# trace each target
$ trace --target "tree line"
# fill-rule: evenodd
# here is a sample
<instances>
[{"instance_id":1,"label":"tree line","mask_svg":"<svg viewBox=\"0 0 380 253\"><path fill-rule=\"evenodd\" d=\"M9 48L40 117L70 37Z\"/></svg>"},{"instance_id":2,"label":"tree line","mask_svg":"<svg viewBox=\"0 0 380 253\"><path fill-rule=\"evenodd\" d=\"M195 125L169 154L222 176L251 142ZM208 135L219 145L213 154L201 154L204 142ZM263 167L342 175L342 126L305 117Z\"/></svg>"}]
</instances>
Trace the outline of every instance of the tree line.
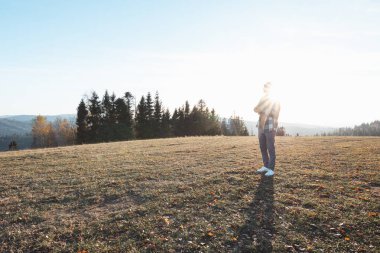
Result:
<instances>
[{"instance_id":1,"label":"tree line","mask_svg":"<svg viewBox=\"0 0 380 253\"><path fill-rule=\"evenodd\" d=\"M346 127L348 128L340 128L330 133L325 133L321 135L328 136L380 136L380 121L373 121L375 122L367 123L363 123L360 125L355 126L352 128Z\"/></svg>"},{"instance_id":2,"label":"tree line","mask_svg":"<svg viewBox=\"0 0 380 253\"><path fill-rule=\"evenodd\" d=\"M128 140L193 136L237 135L249 135L243 120L239 116L234 116L229 119L220 119L214 109L209 109L204 100L201 100L196 104L192 108L187 100L182 106L177 108L171 113L169 109L164 107L157 91L153 98L149 91L146 96L142 96L138 103L135 98L130 92L126 92L122 97L117 97L114 93L110 95L106 90L105 94L100 98L96 92L92 92L91 96L86 96L82 98L77 108L76 122L74 123L67 120L58 118L55 122L50 122L43 116L39 115L34 119L31 134L31 147L34 148L63 146L77 144L107 142Z\"/></svg>"},{"instance_id":3,"label":"tree line","mask_svg":"<svg viewBox=\"0 0 380 253\"><path fill-rule=\"evenodd\" d=\"M190 136L241 135L248 135L248 131L245 126L243 120L238 117L231 117L228 122L225 120L221 121L214 109L209 109L203 99L191 108L188 100L181 106L175 109L171 115L169 109L164 107L157 91L153 98L149 91L146 96L142 96L138 103L135 98L130 92L126 92L122 97L117 98L115 94L109 95L107 90L101 100L97 93L94 91L88 99L83 98L78 105L76 125L77 127L76 140L78 144L128 140L135 139L146 139Z\"/></svg>"}]
</instances>

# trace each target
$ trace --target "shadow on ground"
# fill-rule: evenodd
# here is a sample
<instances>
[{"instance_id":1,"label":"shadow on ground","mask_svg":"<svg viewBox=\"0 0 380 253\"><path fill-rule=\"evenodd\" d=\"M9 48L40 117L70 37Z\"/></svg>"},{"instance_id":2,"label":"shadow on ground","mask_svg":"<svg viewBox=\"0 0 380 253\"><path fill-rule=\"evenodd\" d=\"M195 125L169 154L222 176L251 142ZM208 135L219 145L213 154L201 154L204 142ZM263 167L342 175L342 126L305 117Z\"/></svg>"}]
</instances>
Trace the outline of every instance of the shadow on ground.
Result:
<instances>
[{"instance_id":1,"label":"shadow on ground","mask_svg":"<svg viewBox=\"0 0 380 253\"><path fill-rule=\"evenodd\" d=\"M273 218L274 197L273 178L262 176L259 184L256 190L254 200L252 201L247 209L247 219L245 224L238 230L238 243L234 251L237 252L272 252L273 249L272 244L272 239L275 232L274 229L274 216Z\"/></svg>"}]
</instances>

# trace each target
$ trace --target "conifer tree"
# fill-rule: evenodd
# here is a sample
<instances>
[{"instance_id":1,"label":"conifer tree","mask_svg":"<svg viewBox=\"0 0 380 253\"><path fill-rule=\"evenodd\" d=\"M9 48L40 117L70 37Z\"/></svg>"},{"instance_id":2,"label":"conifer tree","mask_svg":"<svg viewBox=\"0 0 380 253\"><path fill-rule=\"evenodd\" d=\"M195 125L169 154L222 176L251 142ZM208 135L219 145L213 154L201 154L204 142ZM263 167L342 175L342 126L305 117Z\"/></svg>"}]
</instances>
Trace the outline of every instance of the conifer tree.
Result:
<instances>
[{"instance_id":1,"label":"conifer tree","mask_svg":"<svg viewBox=\"0 0 380 253\"><path fill-rule=\"evenodd\" d=\"M150 91L148 93L146 99L146 105L145 103L146 111L146 120L147 122L145 128L145 138L153 138L154 136L154 114L153 116L154 110L153 102Z\"/></svg>"},{"instance_id":2,"label":"conifer tree","mask_svg":"<svg viewBox=\"0 0 380 253\"><path fill-rule=\"evenodd\" d=\"M116 122L114 127L115 131L115 136L116 140L128 140L133 139L133 126L130 120L130 112L129 112L127 104L125 100L121 98L118 98L115 102L116 106L115 111Z\"/></svg>"},{"instance_id":3,"label":"conifer tree","mask_svg":"<svg viewBox=\"0 0 380 253\"><path fill-rule=\"evenodd\" d=\"M222 135L227 136L229 136L230 135L227 123L227 121L224 117L221 123L221 131Z\"/></svg>"},{"instance_id":4,"label":"conifer tree","mask_svg":"<svg viewBox=\"0 0 380 253\"><path fill-rule=\"evenodd\" d=\"M161 137L162 117L162 104L159 98L159 96L158 92L156 92L154 105L153 120L153 137Z\"/></svg>"},{"instance_id":5,"label":"conifer tree","mask_svg":"<svg viewBox=\"0 0 380 253\"><path fill-rule=\"evenodd\" d=\"M176 136L180 137L185 136L185 130L184 132L185 126L185 122L184 111L183 107L179 107L181 108L176 109L173 115L173 130L174 136Z\"/></svg>"},{"instance_id":6,"label":"conifer tree","mask_svg":"<svg viewBox=\"0 0 380 253\"><path fill-rule=\"evenodd\" d=\"M171 120L171 116L169 110L167 109L164 113L162 117L161 133L161 137L165 138L167 137L171 137L172 135Z\"/></svg>"},{"instance_id":7,"label":"conifer tree","mask_svg":"<svg viewBox=\"0 0 380 253\"><path fill-rule=\"evenodd\" d=\"M83 99L82 99L77 109L77 115L76 122L77 128L76 143L81 144L86 143L88 140L88 127L87 123L88 111L85 103Z\"/></svg>"},{"instance_id":8,"label":"conifer tree","mask_svg":"<svg viewBox=\"0 0 380 253\"><path fill-rule=\"evenodd\" d=\"M151 95L151 93L149 92L147 93L146 102L146 108L147 112L146 110L147 119L150 120L153 118L153 114L154 110L153 105L153 101Z\"/></svg>"},{"instance_id":9,"label":"conifer tree","mask_svg":"<svg viewBox=\"0 0 380 253\"><path fill-rule=\"evenodd\" d=\"M89 131L89 142L95 142L102 141L102 136L100 136L99 137L102 120L102 112L101 103L98 96L96 92L93 92L91 97L88 102L89 103L88 108L89 112L89 116L87 118L88 125L90 130Z\"/></svg>"},{"instance_id":10,"label":"conifer tree","mask_svg":"<svg viewBox=\"0 0 380 253\"><path fill-rule=\"evenodd\" d=\"M126 92L124 98L125 96L126 103L128 110L129 115L128 117L130 121L131 125L132 125L134 117L134 109L137 109L135 108L133 109L132 105L132 101L135 101L135 97L130 92ZM136 108L136 105L135 106Z\"/></svg>"},{"instance_id":11,"label":"conifer tree","mask_svg":"<svg viewBox=\"0 0 380 253\"><path fill-rule=\"evenodd\" d=\"M111 124L114 125L115 125L117 120L116 119L116 96L114 92L110 97L110 101L111 107L110 105L109 119Z\"/></svg>"},{"instance_id":12,"label":"conifer tree","mask_svg":"<svg viewBox=\"0 0 380 253\"><path fill-rule=\"evenodd\" d=\"M137 107L136 118L136 136L137 138L142 139L147 138L147 134L148 120L148 113L147 104L143 95Z\"/></svg>"},{"instance_id":13,"label":"conifer tree","mask_svg":"<svg viewBox=\"0 0 380 253\"><path fill-rule=\"evenodd\" d=\"M176 107L171 118L171 122L172 132L173 136L177 136L176 134L176 130L178 122L178 112Z\"/></svg>"},{"instance_id":14,"label":"conifer tree","mask_svg":"<svg viewBox=\"0 0 380 253\"><path fill-rule=\"evenodd\" d=\"M107 90L106 90L102 100L101 106L102 110L101 122L100 133L101 139L104 141L111 141L113 136L113 127L111 118L112 110L112 104Z\"/></svg>"},{"instance_id":15,"label":"conifer tree","mask_svg":"<svg viewBox=\"0 0 380 253\"><path fill-rule=\"evenodd\" d=\"M221 133L221 127L218 116L216 114L215 110L213 109L212 108L211 113L208 113L208 130L206 134L211 136L220 135Z\"/></svg>"},{"instance_id":16,"label":"conifer tree","mask_svg":"<svg viewBox=\"0 0 380 253\"><path fill-rule=\"evenodd\" d=\"M106 90L104 95L103 98L101 106L102 106L102 117L105 121L109 119L111 113L112 107L111 100L110 102L110 97L107 90Z\"/></svg>"},{"instance_id":17,"label":"conifer tree","mask_svg":"<svg viewBox=\"0 0 380 253\"><path fill-rule=\"evenodd\" d=\"M133 139L135 138L134 123L134 112L132 104L132 101L134 101L134 97L131 92L126 92L124 97L125 99L126 110L124 113L123 122L125 123L127 135L128 136L127 139Z\"/></svg>"},{"instance_id":18,"label":"conifer tree","mask_svg":"<svg viewBox=\"0 0 380 253\"><path fill-rule=\"evenodd\" d=\"M237 136L248 136L249 134L248 130L243 120L238 116L234 116L229 119L229 123L230 135Z\"/></svg>"},{"instance_id":19,"label":"conifer tree","mask_svg":"<svg viewBox=\"0 0 380 253\"><path fill-rule=\"evenodd\" d=\"M192 110L190 115L191 121L191 135L196 136L203 135L203 133L202 129L204 128L204 122L203 124L204 119L202 110L199 108L199 104L198 106L194 106Z\"/></svg>"},{"instance_id":20,"label":"conifer tree","mask_svg":"<svg viewBox=\"0 0 380 253\"><path fill-rule=\"evenodd\" d=\"M188 101L185 102L184 117L184 135L189 136L191 135L191 128L192 126L190 116L190 106Z\"/></svg>"}]
</instances>

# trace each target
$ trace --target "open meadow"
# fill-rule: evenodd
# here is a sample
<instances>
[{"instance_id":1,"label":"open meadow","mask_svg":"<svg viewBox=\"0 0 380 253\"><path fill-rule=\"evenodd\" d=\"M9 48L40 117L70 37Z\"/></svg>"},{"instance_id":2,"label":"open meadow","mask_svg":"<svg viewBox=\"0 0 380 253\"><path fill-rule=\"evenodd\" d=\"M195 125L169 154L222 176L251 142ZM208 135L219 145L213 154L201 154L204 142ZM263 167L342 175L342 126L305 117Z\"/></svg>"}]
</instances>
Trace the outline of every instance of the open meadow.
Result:
<instances>
[{"instance_id":1,"label":"open meadow","mask_svg":"<svg viewBox=\"0 0 380 253\"><path fill-rule=\"evenodd\" d=\"M263 178L254 171L262 166L257 137L196 137L122 142L0 153L0 252L216 252L378 252L380 245L380 138L360 137L280 137L276 138L277 164L274 179Z\"/></svg>"}]
</instances>

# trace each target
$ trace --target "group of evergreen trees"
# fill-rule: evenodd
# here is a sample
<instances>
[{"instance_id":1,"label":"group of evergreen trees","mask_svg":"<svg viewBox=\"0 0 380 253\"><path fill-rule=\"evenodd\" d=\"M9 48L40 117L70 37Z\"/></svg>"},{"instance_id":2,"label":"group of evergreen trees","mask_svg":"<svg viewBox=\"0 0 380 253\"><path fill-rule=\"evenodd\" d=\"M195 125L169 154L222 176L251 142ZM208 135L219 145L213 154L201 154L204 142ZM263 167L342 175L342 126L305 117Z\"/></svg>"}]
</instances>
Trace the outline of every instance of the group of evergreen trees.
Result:
<instances>
[{"instance_id":1,"label":"group of evergreen trees","mask_svg":"<svg viewBox=\"0 0 380 253\"><path fill-rule=\"evenodd\" d=\"M221 123L221 131L223 135L228 136L247 136L249 135L248 130L243 120L238 116L234 116L229 119L223 119Z\"/></svg>"},{"instance_id":2,"label":"group of evergreen trees","mask_svg":"<svg viewBox=\"0 0 380 253\"><path fill-rule=\"evenodd\" d=\"M353 128L340 128L331 133L325 134L323 135L336 136L380 136L380 121L373 121L375 122L368 123L364 123Z\"/></svg>"},{"instance_id":3,"label":"group of evergreen trees","mask_svg":"<svg viewBox=\"0 0 380 253\"><path fill-rule=\"evenodd\" d=\"M136 110L135 121L135 137L139 139L159 138L168 137L172 135L170 133L171 129L171 122L170 113L168 109L164 110L161 103L158 92L156 94L154 100L149 92L146 97L142 96Z\"/></svg>"},{"instance_id":4,"label":"group of evergreen trees","mask_svg":"<svg viewBox=\"0 0 380 253\"><path fill-rule=\"evenodd\" d=\"M93 143L107 141L112 141L134 139L134 133L132 101L133 97L129 92L125 93L124 97L116 98L115 93L111 95L106 91L101 101L96 92L93 92L91 97L85 102L83 98L78 106L76 123L77 127L77 143Z\"/></svg>"},{"instance_id":5,"label":"group of evergreen trees","mask_svg":"<svg viewBox=\"0 0 380 253\"><path fill-rule=\"evenodd\" d=\"M215 110L213 109L210 111L205 102L206 101L200 100L197 105L195 105L190 111L190 104L186 101L185 105L174 110L171 122L173 131L171 132L175 136L199 136L208 135L210 136L221 135L221 128L219 118L216 114Z\"/></svg>"},{"instance_id":6,"label":"group of evergreen trees","mask_svg":"<svg viewBox=\"0 0 380 253\"><path fill-rule=\"evenodd\" d=\"M231 118L229 122L221 122L214 109L210 110L204 101L200 100L197 105L190 109L190 105L187 101L184 105L174 110L172 115L168 108L164 108L157 91L154 97L149 92L146 96L142 96L137 105L135 99L130 92L125 93L122 98L116 98L115 94L110 95L106 91L101 101L96 92L93 92L90 98L81 100L77 110L77 143L91 143L137 139L164 138L170 137L191 136L201 136L205 135L212 136L224 134L227 135L249 135L243 121L239 118Z\"/></svg>"}]
</instances>

